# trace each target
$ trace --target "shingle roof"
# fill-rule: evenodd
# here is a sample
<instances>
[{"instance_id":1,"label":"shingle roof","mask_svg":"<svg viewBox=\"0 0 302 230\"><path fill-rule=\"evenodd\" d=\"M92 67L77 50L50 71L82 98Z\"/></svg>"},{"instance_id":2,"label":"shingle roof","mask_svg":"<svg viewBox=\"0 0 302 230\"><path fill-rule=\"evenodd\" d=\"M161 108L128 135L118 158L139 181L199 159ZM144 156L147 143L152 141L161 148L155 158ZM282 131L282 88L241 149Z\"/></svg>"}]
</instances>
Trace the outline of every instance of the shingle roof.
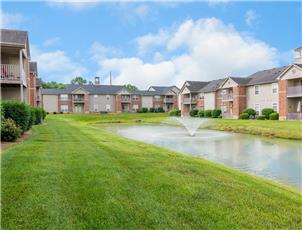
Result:
<instances>
[{"instance_id":1,"label":"shingle roof","mask_svg":"<svg viewBox=\"0 0 302 230\"><path fill-rule=\"evenodd\" d=\"M302 68L302 64L294 64L300 67L301 68Z\"/></svg>"},{"instance_id":2,"label":"shingle roof","mask_svg":"<svg viewBox=\"0 0 302 230\"><path fill-rule=\"evenodd\" d=\"M52 95L65 94L67 93L66 89L43 89L42 87L42 91L41 91L43 95Z\"/></svg>"},{"instance_id":3,"label":"shingle roof","mask_svg":"<svg viewBox=\"0 0 302 230\"><path fill-rule=\"evenodd\" d=\"M155 90L157 96L158 95L163 95L169 92L170 90L174 92L174 93L178 93L173 90L174 88L174 87L178 88L175 86L150 86L149 89L152 88Z\"/></svg>"},{"instance_id":4,"label":"shingle roof","mask_svg":"<svg viewBox=\"0 0 302 230\"><path fill-rule=\"evenodd\" d=\"M133 91L132 94L137 95L150 96L159 95L157 91L140 90L135 90L137 91Z\"/></svg>"},{"instance_id":5,"label":"shingle roof","mask_svg":"<svg viewBox=\"0 0 302 230\"><path fill-rule=\"evenodd\" d=\"M13 30L5 29L1 29L1 33L0 40L1 43L15 44L24 45L27 43L28 36L28 32L26 31Z\"/></svg>"},{"instance_id":6,"label":"shingle roof","mask_svg":"<svg viewBox=\"0 0 302 230\"><path fill-rule=\"evenodd\" d=\"M220 79L211 81L200 90L200 92L203 92L204 93L216 91L217 89L221 87L222 83L224 82L226 78L222 78L224 79Z\"/></svg>"},{"instance_id":7,"label":"shingle roof","mask_svg":"<svg viewBox=\"0 0 302 230\"><path fill-rule=\"evenodd\" d=\"M196 81L186 81L186 83L190 84L186 86L190 91L191 92L197 92L199 91L209 83L210 82Z\"/></svg>"},{"instance_id":8,"label":"shingle roof","mask_svg":"<svg viewBox=\"0 0 302 230\"><path fill-rule=\"evenodd\" d=\"M288 68L288 66L282 66L284 67L280 67L266 70L259 71L247 77L251 79L250 80L247 84L248 85L262 84L275 82L279 76L284 70Z\"/></svg>"},{"instance_id":9,"label":"shingle roof","mask_svg":"<svg viewBox=\"0 0 302 230\"><path fill-rule=\"evenodd\" d=\"M30 62L30 72L32 73L36 73L37 75L37 62Z\"/></svg>"},{"instance_id":10,"label":"shingle roof","mask_svg":"<svg viewBox=\"0 0 302 230\"><path fill-rule=\"evenodd\" d=\"M230 77L231 79L239 85L246 85L251 79L252 78L246 77Z\"/></svg>"}]
</instances>

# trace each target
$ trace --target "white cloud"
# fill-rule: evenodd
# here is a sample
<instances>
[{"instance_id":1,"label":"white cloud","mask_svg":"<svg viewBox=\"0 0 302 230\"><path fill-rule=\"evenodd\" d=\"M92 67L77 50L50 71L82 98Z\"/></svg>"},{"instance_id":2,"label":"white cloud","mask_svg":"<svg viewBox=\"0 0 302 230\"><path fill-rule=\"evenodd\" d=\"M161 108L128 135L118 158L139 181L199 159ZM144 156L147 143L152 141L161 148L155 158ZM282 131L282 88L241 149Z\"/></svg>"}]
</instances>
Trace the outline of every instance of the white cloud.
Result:
<instances>
[{"instance_id":1,"label":"white cloud","mask_svg":"<svg viewBox=\"0 0 302 230\"><path fill-rule=\"evenodd\" d=\"M252 10L248 10L245 14L245 21L248 26L252 27L258 18L257 14Z\"/></svg>"},{"instance_id":2,"label":"white cloud","mask_svg":"<svg viewBox=\"0 0 302 230\"><path fill-rule=\"evenodd\" d=\"M59 37L52 37L54 38L50 38L44 41L43 45L46 46L51 46L57 44L61 41L61 38Z\"/></svg>"},{"instance_id":3,"label":"white cloud","mask_svg":"<svg viewBox=\"0 0 302 230\"><path fill-rule=\"evenodd\" d=\"M148 50L148 46L152 47L156 44L160 43L158 37L166 33L167 38L163 42L163 52L166 52L164 56L170 56L170 59L164 59L162 53L158 49L153 53L154 61L148 62L136 57L112 58L103 58L97 62L100 67L100 71L113 71L116 77L114 83L118 84L131 83L138 85L140 87L146 87L151 84L162 85L176 84L180 86L185 80L212 80L230 75L237 76L243 76L262 69L274 67L278 65L277 50L271 47L266 43L240 33L230 24L225 24L221 20L214 18L207 18L196 20L186 20L177 27L173 26L167 30L161 30L156 34L147 34L143 43L141 40L141 48Z\"/></svg>"},{"instance_id":4,"label":"white cloud","mask_svg":"<svg viewBox=\"0 0 302 230\"><path fill-rule=\"evenodd\" d=\"M21 14L17 13L7 13L0 10L1 16L1 28L13 28L18 27L22 24L21 23L25 21L25 17Z\"/></svg>"},{"instance_id":5,"label":"white cloud","mask_svg":"<svg viewBox=\"0 0 302 230\"><path fill-rule=\"evenodd\" d=\"M59 50L48 52L44 52L33 45L31 45L31 52L32 60L37 61L38 63L39 76L44 80L51 81L51 80L60 82L69 83L71 79L77 76L85 76L87 71L81 64L73 62L65 53L64 51Z\"/></svg>"},{"instance_id":6,"label":"white cloud","mask_svg":"<svg viewBox=\"0 0 302 230\"><path fill-rule=\"evenodd\" d=\"M85 1L81 0L48 0L47 3L48 5L52 7L65 8L69 8L76 11L83 10L89 8L94 7L100 3L102 1L96 0Z\"/></svg>"},{"instance_id":7,"label":"white cloud","mask_svg":"<svg viewBox=\"0 0 302 230\"><path fill-rule=\"evenodd\" d=\"M134 8L133 13L135 14L142 19L143 19L149 15L150 11L150 9L148 5L144 4L140 5Z\"/></svg>"}]
</instances>

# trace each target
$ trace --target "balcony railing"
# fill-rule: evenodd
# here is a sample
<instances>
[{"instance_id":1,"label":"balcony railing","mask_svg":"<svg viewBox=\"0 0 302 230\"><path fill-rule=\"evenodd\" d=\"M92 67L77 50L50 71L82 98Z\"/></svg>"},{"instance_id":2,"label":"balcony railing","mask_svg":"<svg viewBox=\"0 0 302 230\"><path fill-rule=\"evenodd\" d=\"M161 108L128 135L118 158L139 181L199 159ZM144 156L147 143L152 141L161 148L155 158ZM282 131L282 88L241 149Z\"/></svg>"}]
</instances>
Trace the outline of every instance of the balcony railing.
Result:
<instances>
[{"instance_id":1,"label":"balcony railing","mask_svg":"<svg viewBox=\"0 0 302 230\"><path fill-rule=\"evenodd\" d=\"M184 104L196 104L197 99L195 98L184 98Z\"/></svg>"},{"instance_id":2,"label":"balcony railing","mask_svg":"<svg viewBox=\"0 0 302 230\"><path fill-rule=\"evenodd\" d=\"M164 103L174 103L174 99L172 98L164 98Z\"/></svg>"},{"instance_id":3,"label":"balcony railing","mask_svg":"<svg viewBox=\"0 0 302 230\"><path fill-rule=\"evenodd\" d=\"M301 96L302 94L302 86L294 86L292 87L288 87L287 90L287 96Z\"/></svg>"},{"instance_id":4,"label":"balcony railing","mask_svg":"<svg viewBox=\"0 0 302 230\"><path fill-rule=\"evenodd\" d=\"M121 102L128 103L130 103L130 97L121 97Z\"/></svg>"},{"instance_id":5,"label":"balcony railing","mask_svg":"<svg viewBox=\"0 0 302 230\"><path fill-rule=\"evenodd\" d=\"M222 95L222 100L225 101L232 101L233 99L233 95L229 94L226 94Z\"/></svg>"},{"instance_id":6,"label":"balcony railing","mask_svg":"<svg viewBox=\"0 0 302 230\"><path fill-rule=\"evenodd\" d=\"M14 81L20 81L20 69L19 65L11 64L1 64L1 80ZM25 75L23 72L22 75L24 74Z\"/></svg>"},{"instance_id":7,"label":"balcony railing","mask_svg":"<svg viewBox=\"0 0 302 230\"><path fill-rule=\"evenodd\" d=\"M288 113L287 119L292 120L302 120L302 113Z\"/></svg>"},{"instance_id":8,"label":"balcony railing","mask_svg":"<svg viewBox=\"0 0 302 230\"><path fill-rule=\"evenodd\" d=\"M82 97L74 97L73 100L73 102L84 102L84 98Z\"/></svg>"}]
</instances>

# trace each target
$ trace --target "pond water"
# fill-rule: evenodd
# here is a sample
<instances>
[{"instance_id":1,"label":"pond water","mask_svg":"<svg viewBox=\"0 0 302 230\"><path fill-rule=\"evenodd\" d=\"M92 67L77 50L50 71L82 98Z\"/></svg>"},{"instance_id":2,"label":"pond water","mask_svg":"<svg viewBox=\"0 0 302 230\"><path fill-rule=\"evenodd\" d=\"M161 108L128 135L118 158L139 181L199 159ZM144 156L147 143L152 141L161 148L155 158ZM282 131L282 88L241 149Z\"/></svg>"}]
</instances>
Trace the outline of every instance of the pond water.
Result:
<instances>
[{"instance_id":1,"label":"pond water","mask_svg":"<svg viewBox=\"0 0 302 230\"><path fill-rule=\"evenodd\" d=\"M225 132L206 130L201 129L196 132L195 136L191 137L183 127L163 125L136 125L132 126L126 125L110 125L106 129L117 133L125 137L164 147L195 157L200 157L242 170L250 173L268 178L283 184L298 188L302 191L302 147L301 142L296 141L268 138L250 135L229 133Z\"/></svg>"}]
</instances>

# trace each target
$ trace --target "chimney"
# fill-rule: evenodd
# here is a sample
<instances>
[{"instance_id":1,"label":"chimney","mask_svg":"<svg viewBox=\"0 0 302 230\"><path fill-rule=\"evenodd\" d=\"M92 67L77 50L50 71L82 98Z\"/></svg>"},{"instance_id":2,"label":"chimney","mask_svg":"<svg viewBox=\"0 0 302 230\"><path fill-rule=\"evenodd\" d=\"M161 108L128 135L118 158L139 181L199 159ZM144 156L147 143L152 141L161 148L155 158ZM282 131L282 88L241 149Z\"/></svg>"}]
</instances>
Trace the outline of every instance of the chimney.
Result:
<instances>
[{"instance_id":1,"label":"chimney","mask_svg":"<svg viewBox=\"0 0 302 230\"><path fill-rule=\"evenodd\" d=\"M299 47L294 50L295 52L294 60L294 64L302 64L302 46Z\"/></svg>"},{"instance_id":2,"label":"chimney","mask_svg":"<svg viewBox=\"0 0 302 230\"><path fill-rule=\"evenodd\" d=\"M95 79L95 85L99 85L100 83L100 77L96 76Z\"/></svg>"}]
</instances>

